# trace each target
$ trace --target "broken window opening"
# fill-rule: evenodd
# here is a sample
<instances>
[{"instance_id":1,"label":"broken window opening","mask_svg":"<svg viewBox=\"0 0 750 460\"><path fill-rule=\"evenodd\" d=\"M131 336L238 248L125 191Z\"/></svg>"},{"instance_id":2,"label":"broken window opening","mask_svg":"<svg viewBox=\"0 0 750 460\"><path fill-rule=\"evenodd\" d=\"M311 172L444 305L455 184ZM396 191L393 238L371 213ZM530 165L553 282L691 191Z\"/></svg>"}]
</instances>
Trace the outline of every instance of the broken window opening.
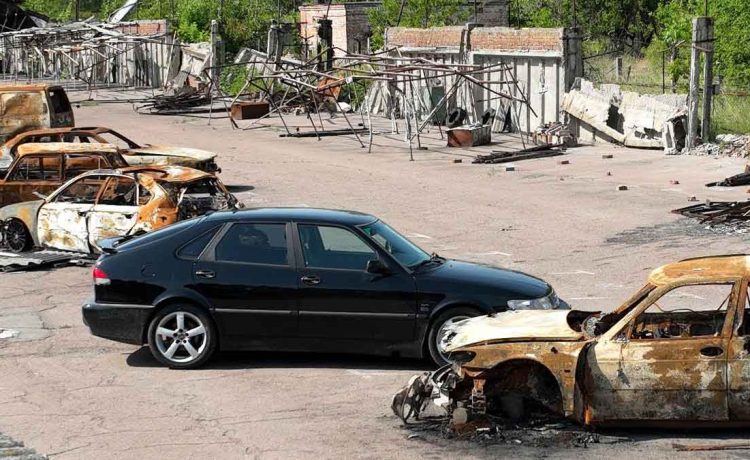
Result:
<instances>
[{"instance_id":1,"label":"broken window opening","mask_svg":"<svg viewBox=\"0 0 750 460\"><path fill-rule=\"evenodd\" d=\"M703 284L682 286L672 289L656 300L632 322L631 331L629 335L631 340L655 340L698 337L716 337L721 336L726 317L727 309L730 303L734 283L721 283L719 284Z\"/></svg>"}]
</instances>

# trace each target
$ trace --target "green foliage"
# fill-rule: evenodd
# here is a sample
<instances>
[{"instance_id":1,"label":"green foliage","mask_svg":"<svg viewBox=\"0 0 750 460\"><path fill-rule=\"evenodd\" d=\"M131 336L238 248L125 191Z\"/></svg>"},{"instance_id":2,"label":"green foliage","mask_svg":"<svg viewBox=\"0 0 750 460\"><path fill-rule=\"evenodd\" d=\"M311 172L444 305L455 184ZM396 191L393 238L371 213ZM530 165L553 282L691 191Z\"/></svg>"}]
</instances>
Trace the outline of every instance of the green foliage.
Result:
<instances>
[{"instance_id":1,"label":"green foliage","mask_svg":"<svg viewBox=\"0 0 750 460\"><path fill-rule=\"evenodd\" d=\"M747 87L750 83L750 8L746 0L713 0L709 5L708 14L714 18L715 51L714 56L714 74L724 76L729 86ZM704 14L704 2L700 0L673 0L659 5L654 14L659 24L659 39L668 47L681 44L678 59L670 68L670 72L679 78L689 76L690 45L692 26L692 18Z\"/></svg>"},{"instance_id":2,"label":"green foliage","mask_svg":"<svg viewBox=\"0 0 750 460\"><path fill-rule=\"evenodd\" d=\"M402 27L434 27L459 24L463 24L470 17L470 12L465 6L465 2L461 0L415 0L405 1L399 22L402 0L383 0L381 6L369 10L368 14L372 32L371 49L380 49L383 45L383 35L386 28L398 25Z\"/></svg>"}]
</instances>

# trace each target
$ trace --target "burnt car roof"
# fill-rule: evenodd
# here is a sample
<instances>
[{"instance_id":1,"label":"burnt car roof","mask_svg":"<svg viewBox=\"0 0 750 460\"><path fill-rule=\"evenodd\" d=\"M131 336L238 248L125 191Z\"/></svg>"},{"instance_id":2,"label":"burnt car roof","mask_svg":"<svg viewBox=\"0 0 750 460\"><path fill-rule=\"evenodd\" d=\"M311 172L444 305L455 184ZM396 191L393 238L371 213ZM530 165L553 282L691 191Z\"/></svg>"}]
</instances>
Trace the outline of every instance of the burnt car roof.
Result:
<instances>
[{"instance_id":1,"label":"burnt car roof","mask_svg":"<svg viewBox=\"0 0 750 460\"><path fill-rule=\"evenodd\" d=\"M125 175L146 174L151 176L156 182L187 182L216 176L208 173L188 167L166 165L164 166L156 166L151 165L147 166L130 166L125 168L115 169L101 169L88 171L77 177L81 177L91 175Z\"/></svg>"},{"instance_id":2,"label":"burnt car roof","mask_svg":"<svg viewBox=\"0 0 750 460\"><path fill-rule=\"evenodd\" d=\"M682 282L691 282L710 281L723 278L740 278L750 275L750 256L744 255L729 255L694 258L664 265L652 271L648 279L649 283L658 286Z\"/></svg>"},{"instance_id":3,"label":"burnt car roof","mask_svg":"<svg viewBox=\"0 0 750 460\"><path fill-rule=\"evenodd\" d=\"M62 88L58 85L38 84L32 85L0 85L0 92L19 91L27 91L29 92L45 90L55 88Z\"/></svg>"},{"instance_id":4,"label":"burnt car roof","mask_svg":"<svg viewBox=\"0 0 750 460\"><path fill-rule=\"evenodd\" d=\"M354 211L316 208L288 207L280 207L276 208L253 208L231 211L221 211L213 214L208 217L212 219L229 220L255 219L270 220L278 220L302 222L329 223L353 226L368 224L378 220L375 216Z\"/></svg>"},{"instance_id":5,"label":"burnt car roof","mask_svg":"<svg viewBox=\"0 0 750 460\"><path fill-rule=\"evenodd\" d=\"M117 153L118 151L116 147L110 144L94 143L77 143L55 142L47 143L27 143L19 145L16 154L19 156L34 154L83 153Z\"/></svg>"},{"instance_id":6,"label":"burnt car roof","mask_svg":"<svg viewBox=\"0 0 750 460\"><path fill-rule=\"evenodd\" d=\"M6 143L10 144L15 139L19 140L29 136L42 135L75 133L98 134L104 133L112 131L111 129L102 127L60 127L56 128L40 128L21 132L17 134Z\"/></svg>"}]
</instances>

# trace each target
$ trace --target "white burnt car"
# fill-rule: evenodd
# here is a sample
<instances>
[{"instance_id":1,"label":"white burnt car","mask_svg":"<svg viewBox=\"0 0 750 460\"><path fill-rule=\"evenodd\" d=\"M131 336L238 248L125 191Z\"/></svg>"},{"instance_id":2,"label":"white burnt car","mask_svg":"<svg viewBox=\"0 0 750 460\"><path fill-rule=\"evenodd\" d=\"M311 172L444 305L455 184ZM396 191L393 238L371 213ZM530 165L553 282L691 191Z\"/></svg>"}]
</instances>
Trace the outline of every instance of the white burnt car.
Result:
<instances>
[{"instance_id":1,"label":"white burnt car","mask_svg":"<svg viewBox=\"0 0 750 460\"><path fill-rule=\"evenodd\" d=\"M182 220L201 215L211 211L243 207L214 175L193 169L176 166L141 166L110 170L95 170L80 175L69 181L46 197L38 194L43 199L18 203L0 208L0 217L4 245L14 252L21 252L32 247L42 247L86 253L100 253L98 241L111 237L133 235L149 232Z\"/></svg>"}]
</instances>

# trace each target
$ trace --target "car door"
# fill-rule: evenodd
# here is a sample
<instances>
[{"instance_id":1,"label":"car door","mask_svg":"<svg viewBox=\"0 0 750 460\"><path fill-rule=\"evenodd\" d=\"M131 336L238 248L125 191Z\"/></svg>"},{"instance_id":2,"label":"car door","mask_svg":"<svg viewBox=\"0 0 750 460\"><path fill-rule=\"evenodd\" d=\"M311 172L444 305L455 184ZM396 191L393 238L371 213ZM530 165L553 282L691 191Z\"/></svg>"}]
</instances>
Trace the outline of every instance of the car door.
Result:
<instances>
[{"instance_id":1,"label":"car door","mask_svg":"<svg viewBox=\"0 0 750 460\"><path fill-rule=\"evenodd\" d=\"M88 216L93 209L97 198L107 178L107 176L87 175L69 184L55 193L48 202L43 205L38 213L37 232L40 243L44 246L57 249L89 253Z\"/></svg>"},{"instance_id":2,"label":"car door","mask_svg":"<svg viewBox=\"0 0 750 460\"><path fill-rule=\"evenodd\" d=\"M411 342L415 337L416 293L415 283L411 275L399 267L363 236L346 227L328 225L296 224L299 246L299 314L300 333L302 337L326 339L353 339L385 343ZM390 266L390 274L367 273L367 261L379 259Z\"/></svg>"},{"instance_id":3,"label":"car door","mask_svg":"<svg viewBox=\"0 0 750 460\"><path fill-rule=\"evenodd\" d=\"M141 191L142 187L138 184L134 178L127 176L111 176L107 180L95 205L89 214L88 219L89 243L92 247L98 248L98 241L106 238L127 235L138 221L139 200L144 199L147 203L149 195L147 191Z\"/></svg>"},{"instance_id":4,"label":"car door","mask_svg":"<svg viewBox=\"0 0 750 460\"><path fill-rule=\"evenodd\" d=\"M206 250L201 258L194 263L194 289L209 301L214 310L218 325L222 332L222 343L233 348L246 346L252 348L265 348L271 338L291 338L297 335L297 311L295 299L297 288L297 274L289 237L290 225L284 222L236 222L227 225Z\"/></svg>"},{"instance_id":5,"label":"car door","mask_svg":"<svg viewBox=\"0 0 750 460\"><path fill-rule=\"evenodd\" d=\"M727 360L732 321L726 319L733 315L739 288L739 282L727 281L722 283L682 285L657 289L623 320L624 324L616 325L620 330L609 338L603 337L589 349L587 358L590 380L584 383L590 399L585 417L588 422L626 420L719 421L728 420L727 371Z\"/></svg>"},{"instance_id":6,"label":"car door","mask_svg":"<svg viewBox=\"0 0 750 460\"><path fill-rule=\"evenodd\" d=\"M2 193L0 193L0 206L11 204L18 202L35 200L39 199L33 192L44 194L49 194L61 185L61 171L59 157L51 155L26 155L19 158L11 166L2 185Z\"/></svg>"},{"instance_id":7,"label":"car door","mask_svg":"<svg viewBox=\"0 0 750 460\"><path fill-rule=\"evenodd\" d=\"M728 393L729 415L731 420L745 422L750 420L750 293L748 289L748 281L746 278L742 284L740 298L734 318L734 324L732 328L732 336L729 343L728 364Z\"/></svg>"}]
</instances>

